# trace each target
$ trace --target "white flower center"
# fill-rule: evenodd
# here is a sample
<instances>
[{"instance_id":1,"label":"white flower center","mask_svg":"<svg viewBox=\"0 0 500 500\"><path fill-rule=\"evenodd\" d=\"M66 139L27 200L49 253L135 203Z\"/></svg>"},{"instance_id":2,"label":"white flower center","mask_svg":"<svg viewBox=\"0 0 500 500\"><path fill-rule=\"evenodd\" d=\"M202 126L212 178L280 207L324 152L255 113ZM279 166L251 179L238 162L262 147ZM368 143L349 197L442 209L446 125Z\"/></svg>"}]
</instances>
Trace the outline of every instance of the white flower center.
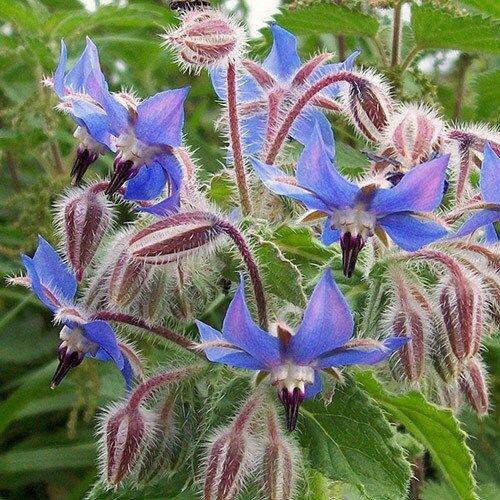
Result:
<instances>
[{"instance_id":1,"label":"white flower center","mask_svg":"<svg viewBox=\"0 0 500 500\"><path fill-rule=\"evenodd\" d=\"M69 354L72 352L88 353L95 355L100 346L96 343L91 341L85 337L82 329L78 327L72 329L64 326L60 333L60 339L63 341L60 347L67 347L67 353Z\"/></svg>"},{"instance_id":2,"label":"white flower center","mask_svg":"<svg viewBox=\"0 0 500 500\"><path fill-rule=\"evenodd\" d=\"M376 223L376 217L368 212L362 206L356 206L358 207L338 210L334 210L332 220L332 227L341 231L342 235L348 232L353 236L360 235L365 240L373 234Z\"/></svg>"},{"instance_id":3,"label":"white flower center","mask_svg":"<svg viewBox=\"0 0 500 500\"><path fill-rule=\"evenodd\" d=\"M120 159L121 162L132 161L134 165L138 166L150 164L156 156L160 155L164 150L164 148L157 146L151 146L139 141L132 131L127 132L122 134L117 138L115 142Z\"/></svg>"},{"instance_id":4,"label":"white flower center","mask_svg":"<svg viewBox=\"0 0 500 500\"><path fill-rule=\"evenodd\" d=\"M288 363L283 365L273 368L270 375L272 384L277 385L279 389L287 388L288 392L293 393L294 388L299 388L302 394L304 393L306 384L312 384L314 381L314 369L309 366L303 366L295 365L291 363Z\"/></svg>"},{"instance_id":5,"label":"white flower center","mask_svg":"<svg viewBox=\"0 0 500 500\"><path fill-rule=\"evenodd\" d=\"M90 135L85 127L78 126L72 135L79 141L81 146L91 152L95 153L99 155L104 155L107 151L107 147L97 141Z\"/></svg>"}]
</instances>

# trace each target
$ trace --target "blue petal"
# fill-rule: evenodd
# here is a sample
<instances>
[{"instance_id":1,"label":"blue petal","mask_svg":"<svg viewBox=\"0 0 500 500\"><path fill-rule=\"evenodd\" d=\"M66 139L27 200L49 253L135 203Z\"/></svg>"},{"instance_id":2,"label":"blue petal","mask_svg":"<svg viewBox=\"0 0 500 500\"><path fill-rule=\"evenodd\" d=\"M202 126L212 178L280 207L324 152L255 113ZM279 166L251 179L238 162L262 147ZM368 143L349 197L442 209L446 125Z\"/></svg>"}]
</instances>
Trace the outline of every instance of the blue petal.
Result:
<instances>
[{"instance_id":1,"label":"blue petal","mask_svg":"<svg viewBox=\"0 0 500 500\"><path fill-rule=\"evenodd\" d=\"M274 166L267 165L255 158L249 158L252 164L259 177L269 190L276 194L290 197L305 204L308 208L322 211L326 213L330 212L329 208L315 193L286 181L289 179L292 183L295 179Z\"/></svg>"},{"instance_id":2,"label":"blue petal","mask_svg":"<svg viewBox=\"0 0 500 500\"><path fill-rule=\"evenodd\" d=\"M390 337L383 340L381 346L376 348L345 348L337 349L336 352L328 353L325 357L318 359L317 368L325 368L358 364L369 365L377 363L383 360L407 343L410 337Z\"/></svg>"},{"instance_id":3,"label":"blue petal","mask_svg":"<svg viewBox=\"0 0 500 500\"><path fill-rule=\"evenodd\" d=\"M245 155L250 155L258 153L261 153L263 147L267 124L267 114L263 113L256 114L244 117L241 121L242 147ZM228 149L232 156L231 148Z\"/></svg>"},{"instance_id":4,"label":"blue petal","mask_svg":"<svg viewBox=\"0 0 500 500\"><path fill-rule=\"evenodd\" d=\"M442 226L432 221L407 212L402 212L385 216L377 221L377 224L381 226L395 243L405 250L410 251L416 251L426 245L443 238L448 235L447 230Z\"/></svg>"},{"instance_id":5,"label":"blue petal","mask_svg":"<svg viewBox=\"0 0 500 500\"><path fill-rule=\"evenodd\" d=\"M330 123L321 111L312 107L308 107L298 116L293 125L290 132L290 136L297 141L306 146L311 141L311 137L314 133L315 127L318 126L325 146L326 153L333 159L335 154L335 147L332 129Z\"/></svg>"},{"instance_id":6,"label":"blue petal","mask_svg":"<svg viewBox=\"0 0 500 500\"><path fill-rule=\"evenodd\" d=\"M204 350L207 357L210 361L230 365L239 368L257 370L265 370L267 365L256 359L246 352L239 349L235 349L223 347L211 347ZM196 321L196 324L200 333L201 340L204 342L217 341L225 341L223 334L219 332L203 322Z\"/></svg>"},{"instance_id":7,"label":"blue petal","mask_svg":"<svg viewBox=\"0 0 500 500\"><path fill-rule=\"evenodd\" d=\"M121 104L108 92L106 88L100 86L92 73L89 77L89 81L93 81L92 86L95 91L94 99L101 105L109 118L110 128L110 132L117 137L121 134L128 131L131 126L131 117L126 107Z\"/></svg>"},{"instance_id":8,"label":"blue petal","mask_svg":"<svg viewBox=\"0 0 500 500\"><path fill-rule=\"evenodd\" d=\"M170 196L159 202L151 206L143 207L137 207L137 211L144 212L160 217L164 217L178 212L180 204L180 189L175 189Z\"/></svg>"},{"instance_id":9,"label":"blue petal","mask_svg":"<svg viewBox=\"0 0 500 500\"><path fill-rule=\"evenodd\" d=\"M66 46L63 40L61 40L60 56L58 64L53 76L53 83L55 92L58 97L63 98L65 94L64 88L65 90L64 79L65 69L67 62L67 51Z\"/></svg>"},{"instance_id":10,"label":"blue petal","mask_svg":"<svg viewBox=\"0 0 500 500\"><path fill-rule=\"evenodd\" d=\"M95 320L83 325L85 335L88 339L97 344L108 354L120 370L122 370L124 366L124 358L117 344L116 336L112 328L107 322L100 320Z\"/></svg>"},{"instance_id":11,"label":"blue petal","mask_svg":"<svg viewBox=\"0 0 500 500\"><path fill-rule=\"evenodd\" d=\"M282 82L288 82L295 74L300 67L301 63L297 50L297 39L293 34L282 28L273 22L271 29L273 36L273 45L271 51L262 64L262 67L268 71L272 75Z\"/></svg>"},{"instance_id":12,"label":"blue petal","mask_svg":"<svg viewBox=\"0 0 500 500\"><path fill-rule=\"evenodd\" d=\"M277 339L261 329L256 325L252 319L245 301L243 276L241 278L240 284L229 306L223 323L222 330L224 339L245 351L264 365L271 367L280 363L280 359L279 344Z\"/></svg>"},{"instance_id":13,"label":"blue petal","mask_svg":"<svg viewBox=\"0 0 500 500\"><path fill-rule=\"evenodd\" d=\"M49 300L46 293L43 290L42 285L46 288L63 304L68 305L72 303L76 294L77 284L74 274L54 249L43 237L39 236L39 242L38 247L32 259L23 255L23 261L32 280L32 285L35 292L42 302L47 305L50 309L54 310L54 302Z\"/></svg>"},{"instance_id":14,"label":"blue petal","mask_svg":"<svg viewBox=\"0 0 500 500\"><path fill-rule=\"evenodd\" d=\"M122 375L125 381L126 387L127 392L128 392L132 389L133 383L134 374L132 366L128 359L124 356L124 364L122 369L121 370Z\"/></svg>"},{"instance_id":15,"label":"blue petal","mask_svg":"<svg viewBox=\"0 0 500 500\"><path fill-rule=\"evenodd\" d=\"M94 140L110 148L112 147L111 140L109 119L106 113L99 107L85 100L74 98L76 99L72 99L72 110L74 117L78 119L79 123L83 123L88 132Z\"/></svg>"},{"instance_id":16,"label":"blue petal","mask_svg":"<svg viewBox=\"0 0 500 500\"><path fill-rule=\"evenodd\" d=\"M494 224L487 224L485 227L485 243L490 244L494 244L498 242L500 238L497 232Z\"/></svg>"},{"instance_id":17,"label":"blue petal","mask_svg":"<svg viewBox=\"0 0 500 500\"><path fill-rule=\"evenodd\" d=\"M303 151L298 161L297 168L297 179L300 186L305 188L316 194L317 197L324 201L327 206L331 208L346 208L352 206L356 197L360 190L357 186L346 180L336 169L331 160L324 143L318 126L315 126L313 134L309 142Z\"/></svg>"},{"instance_id":18,"label":"blue petal","mask_svg":"<svg viewBox=\"0 0 500 500\"><path fill-rule=\"evenodd\" d=\"M170 90L158 93L139 104L137 108L137 120L134 126L135 133L138 139L147 144L152 145L166 145L175 147L180 145L182 141L182 130L184 122L184 101L189 91L188 87L178 89Z\"/></svg>"},{"instance_id":19,"label":"blue petal","mask_svg":"<svg viewBox=\"0 0 500 500\"><path fill-rule=\"evenodd\" d=\"M482 163L480 179L480 186L481 192L485 201L492 203L500 204L500 157L496 154L487 142L484 147L484 158Z\"/></svg>"},{"instance_id":20,"label":"blue petal","mask_svg":"<svg viewBox=\"0 0 500 500\"><path fill-rule=\"evenodd\" d=\"M129 200L150 200L159 197L164 190L167 180L167 174L162 166L158 163L154 163L150 166L145 166L141 167L137 175L135 176L127 182L124 199Z\"/></svg>"},{"instance_id":21,"label":"blue petal","mask_svg":"<svg viewBox=\"0 0 500 500\"><path fill-rule=\"evenodd\" d=\"M46 293L38 275L36 271L34 261L29 257L25 255L21 255L21 259L26 270L28 276L31 282L31 288L36 295L43 304L53 312L56 312L57 309L63 305L62 301L56 296L52 297Z\"/></svg>"},{"instance_id":22,"label":"blue petal","mask_svg":"<svg viewBox=\"0 0 500 500\"><path fill-rule=\"evenodd\" d=\"M476 213L465 222L453 236L454 237L462 237L468 235L472 233L481 227L491 224L500 220L500 209L487 209L485 210L481 210Z\"/></svg>"},{"instance_id":23,"label":"blue petal","mask_svg":"<svg viewBox=\"0 0 500 500\"><path fill-rule=\"evenodd\" d=\"M107 88L100 66L97 48L94 44L91 39L87 37L86 42L86 46L80 57L73 67L68 73L65 78L65 85L78 92L87 93L93 97L91 90L93 90L92 84L96 83L101 87ZM94 78L91 82L90 88L88 88L89 76L93 74Z\"/></svg>"},{"instance_id":24,"label":"blue petal","mask_svg":"<svg viewBox=\"0 0 500 500\"><path fill-rule=\"evenodd\" d=\"M238 75L237 86L237 99L239 103L245 103L258 100L265 95L260 87L250 75ZM227 73L226 69L220 68L216 68L210 71L210 75L213 87L218 97L224 101L227 101Z\"/></svg>"},{"instance_id":25,"label":"blue petal","mask_svg":"<svg viewBox=\"0 0 500 500\"><path fill-rule=\"evenodd\" d=\"M312 84L324 76L337 73L341 71L351 70L354 64L354 59L362 52L359 50L355 50L349 57L342 62L339 63L323 65L316 69L310 77L309 76L308 82ZM341 93L342 83L336 83L330 85L320 92L330 98L336 97Z\"/></svg>"},{"instance_id":26,"label":"blue petal","mask_svg":"<svg viewBox=\"0 0 500 500\"><path fill-rule=\"evenodd\" d=\"M305 385L305 399L309 399L313 397L320 392L321 392L322 388L322 382L321 377L319 371L315 370L314 373L314 379L313 384L309 384Z\"/></svg>"},{"instance_id":27,"label":"blue petal","mask_svg":"<svg viewBox=\"0 0 500 500\"><path fill-rule=\"evenodd\" d=\"M332 277L330 270L326 270L316 286L310 298L301 324L297 332L291 339L288 345L287 354L299 365L310 363L324 353L343 345L351 338L354 326L352 314L348 305Z\"/></svg>"},{"instance_id":28,"label":"blue petal","mask_svg":"<svg viewBox=\"0 0 500 500\"><path fill-rule=\"evenodd\" d=\"M340 237L340 231L332 228L332 218L328 217L324 224L323 229L321 236L321 242L326 246L330 245L339 241Z\"/></svg>"},{"instance_id":29,"label":"blue petal","mask_svg":"<svg viewBox=\"0 0 500 500\"><path fill-rule=\"evenodd\" d=\"M379 215L384 215L397 212L412 211L431 211L438 207L443 196L446 169L449 161L449 155L444 155L414 167L407 173L403 177L397 185L389 189L377 189L370 203L370 212Z\"/></svg>"}]
</instances>

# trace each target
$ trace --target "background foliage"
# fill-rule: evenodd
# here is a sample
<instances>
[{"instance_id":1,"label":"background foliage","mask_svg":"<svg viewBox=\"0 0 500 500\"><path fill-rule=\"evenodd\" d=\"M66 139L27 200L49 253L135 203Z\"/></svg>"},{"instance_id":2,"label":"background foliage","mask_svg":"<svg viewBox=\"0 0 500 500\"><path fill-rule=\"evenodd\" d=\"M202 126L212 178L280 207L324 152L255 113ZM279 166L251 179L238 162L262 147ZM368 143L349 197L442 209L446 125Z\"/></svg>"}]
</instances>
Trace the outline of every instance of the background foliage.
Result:
<instances>
[{"instance_id":1,"label":"background foliage","mask_svg":"<svg viewBox=\"0 0 500 500\"><path fill-rule=\"evenodd\" d=\"M121 393L121 379L106 364L85 362L53 393L48 384L54 368L58 336L48 314L30 293L3 286L4 278L19 271L19 252L32 252L38 232L55 242L51 220L51 203L67 184L74 148L71 122L54 111L55 97L38 83L55 69L61 37L76 55L89 34L100 49L103 69L114 89L133 88L141 98L162 89L190 85L192 89L187 102L185 132L202 163L204 178L220 169L222 140L212 128L220 111L206 74L195 77L180 73L169 54L159 47L161 28L176 21L162 1L113 1L89 13L78 0L0 0L0 467L0 496L4 498L82 498L95 480L95 410ZM338 2L290 1L275 18L281 25L299 35L302 55L313 54L319 46L335 52L341 35L347 50L362 47L361 64L374 66L387 75L402 100L422 100L436 106L448 120L499 122L500 4L494 0L434 1L411 5L411 21L404 23L400 65L390 65L392 1ZM312 468L307 472L302 491L304 498L331 498L338 494L337 481L345 482L344 494L354 498L403 498L407 474L405 462L392 455L419 453L423 444L430 452L431 476L424 490L424 498L473 498L470 459L463 434L449 412L430 405L416 392L401 396L390 395L370 374L360 373L355 386L352 381L336 394L335 415L325 416L323 402L312 402L305 406L300 444L310 450ZM324 264L332 253L311 239L309 233L282 227L261 246L259 259L268 263L268 285L278 290L298 265L305 276L313 276L312 264ZM480 421L467 411L460 415L462 429L476 437L466 442L474 452L481 499L500 497L500 447L498 443L498 417L494 414ZM340 167L355 172L364 165L353 132L341 118L335 118L334 129L340 144L337 155ZM490 365L493 404L499 404L500 344L498 337L488 340L485 356ZM192 498L193 490L181 492L187 479L180 473L161 486L162 498ZM223 208L228 208L228 180L221 174L210 180L210 197ZM348 436L362 428L368 440L380 437L380 448L352 450ZM404 425L409 433L392 435L394 430L377 417L381 407L389 418ZM270 38L267 28L252 44L255 54L266 53ZM291 286L282 292L289 301L300 305L304 300L302 289ZM112 494L111 498L154 498L159 490L143 493ZM99 160L98 170L103 174L110 168L110 158ZM211 314L220 317L224 301L222 296ZM245 15L246 6L241 0L234 9ZM351 304L356 301L356 286L349 289ZM154 358L162 348L155 346L148 355ZM95 490L92 497L103 498L105 493ZM356 415L357 423L344 419Z\"/></svg>"}]
</instances>

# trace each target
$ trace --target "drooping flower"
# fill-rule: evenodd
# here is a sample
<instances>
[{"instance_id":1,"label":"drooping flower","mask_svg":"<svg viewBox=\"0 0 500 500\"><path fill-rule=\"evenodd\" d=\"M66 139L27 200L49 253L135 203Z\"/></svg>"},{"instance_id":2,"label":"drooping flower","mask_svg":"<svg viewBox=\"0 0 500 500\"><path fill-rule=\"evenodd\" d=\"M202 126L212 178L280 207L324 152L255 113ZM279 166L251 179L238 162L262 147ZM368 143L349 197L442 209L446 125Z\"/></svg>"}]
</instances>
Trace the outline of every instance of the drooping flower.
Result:
<instances>
[{"instance_id":1,"label":"drooping flower","mask_svg":"<svg viewBox=\"0 0 500 500\"><path fill-rule=\"evenodd\" d=\"M443 237L448 233L443 226L434 221L428 213L438 207L442 198L445 173L449 157L445 155L414 167L394 186L387 181L374 178L359 186L349 181L340 174L331 160L318 128L316 128L308 145L304 149L297 163L296 178L288 175L276 167L267 165L256 159L252 159L252 163L260 178L269 189L276 194L288 196L303 203L308 208L327 216L322 235L323 244L329 245L340 240L342 250L344 274L350 277L354 270L358 254L370 236L375 233L385 239L385 232L403 249L412 251Z\"/></svg>"},{"instance_id":2,"label":"drooping flower","mask_svg":"<svg viewBox=\"0 0 500 500\"><path fill-rule=\"evenodd\" d=\"M270 26L273 37L273 46L267 57L260 65L248 60L243 63L249 74L238 76L238 100L240 109L243 146L247 155L262 152L268 122L280 117L283 109L290 106L312 84L325 75L351 69L355 58L360 53L356 51L343 62L334 64L325 64L330 57L330 54L321 54L302 64L297 48L297 39L293 34L274 23ZM326 110L337 110L341 107L333 99L340 94L340 85L332 84L317 96L310 106L307 106L295 121L290 132L291 137L302 144L306 144L317 122L326 144L333 146L333 137L329 123L319 108ZM212 83L217 94L223 101L227 100L227 88L226 75L224 69L216 69L211 72ZM269 113L275 113L274 119ZM275 128L277 124L270 125Z\"/></svg>"},{"instance_id":3,"label":"drooping flower","mask_svg":"<svg viewBox=\"0 0 500 500\"><path fill-rule=\"evenodd\" d=\"M30 287L44 305L54 313L54 317L64 325L60 333L61 344L58 351L59 363L52 379L52 388L56 387L71 369L79 365L85 357L91 357L102 360L110 360L114 362L123 375L129 388L131 384L132 372L129 362L122 354L118 346L115 334L110 325L105 321L88 319L75 303L75 298L77 291L77 282L75 276L55 250L44 238L40 237L37 250L32 258L22 254L22 260L27 272Z\"/></svg>"},{"instance_id":4,"label":"drooping flower","mask_svg":"<svg viewBox=\"0 0 500 500\"><path fill-rule=\"evenodd\" d=\"M124 198L132 200L149 200L159 197L168 183L170 195L162 204L160 208L165 209L168 203L175 205L178 201L182 174L180 166L172 153L172 148L181 146L184 115L183 105L189 89L186 87L160 92L137 104L130 101L119 100L101 87L98 99L109 117L111 131L115 138L116 155L113 165L113 176L106 191L108 195L116 192L128 180ZM154 208L148 207L146 211L154 213Z\"/></svg>"},{"instance_id":5,"label":"drooping flower","mask_svg":"<svg viewBox=\"0 0 500 500\"><path fill-rule=\"evenodd\" d=\"M299 405L306 399L320 392L322 387L320 370L338 366L358 364L373 364L383 360L406 343L408 339L404 337L389 337L380 341L369 339L353 339L353 319L347 303L338 288L328 270L323 275L313 291L305 311L302 322L295 334L279 325L277 338L259 328L252 319L244 298L244 284L243 279L226 313L221 332L199 321L197 323L207 358L214 362L226 364L239 368L269 372L271 384L276 386L279 398L286 410L287 428L293 430L297 421Z\"/></svg>"},{"instance_id":6,"label":"drooping flower","mask_svg":"<svg viewBox=\"0 0 500 500\"><path fill-rule=\"evenodd\" d=\"M77 183L82 179L89 166L96 161L99 156L104 154L112 148L109 119L105 111L97 101L98 94L108 87L100 67L97 49L91 39L87 37L85 50L70 71L66 73L67 57L67 51L65 43L61 41L60 59L52 79L49 83L60 100L58 108L71 116L77 125L74 136L79 142L76 159L70 174Z\"/></svg>"},{"instance_id":7,"label":"drooping flower","mask_svg":"<svg viewBox=\"0 0 500 500\"><path fill-rule=\"evenodd\" d=\"M496 243L499 239L494 223L500 221L500 158L487 142L484 149L484 158L482 164L480 176L480 189L483 200L488 204L487 208L478 211L463 224L455 234L454 237L462 237L471 234L481 227L485 227L485 240L489 243Z\"/></svg>"}]
</instances>

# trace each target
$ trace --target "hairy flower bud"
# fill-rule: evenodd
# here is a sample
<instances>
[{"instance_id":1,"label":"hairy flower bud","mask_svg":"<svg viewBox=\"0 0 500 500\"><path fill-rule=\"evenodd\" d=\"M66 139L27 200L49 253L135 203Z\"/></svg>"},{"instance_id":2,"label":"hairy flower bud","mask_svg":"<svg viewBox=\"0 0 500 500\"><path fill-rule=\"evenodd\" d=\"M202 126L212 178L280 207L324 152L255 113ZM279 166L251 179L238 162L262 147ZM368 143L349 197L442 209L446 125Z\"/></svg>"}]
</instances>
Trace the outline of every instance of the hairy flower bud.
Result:
<instances>
[{"instance_id":1,"label":"hairy flower bud","mask_svg":"<svg viewBox=\"0 0 500 500\"><path fill-rule=\"evenodd\" d=\"M94 185L83 189L74 189L64 198L60 204L58 225L64 239L66 253L69 262L74 271L78 281L82 280L85 270L90 264L101 241L113 218L111 206L105 196Z\"/></svg>"},{"instance_id":2,"label":"hairy flower bud","mask_svg":"<svg viewBox=\"0 0 500 500\"><path fill-rule=\"evenodd\" d=\"M411 382L418 382L423 376L425 355L425 333L431 330L430 305L424 293L420 291L412 281L400 269L392 269L391 276L395 288L394 295L394 306L387 315L386 320L392 335L409 337L410 341L402 347L392 359L401 365L403 376Z\"/></svg>"},{"instance_id":3,"label":"hairy flower bud","mask_svg":"<svg viewBox=\"0 0 500 500\"><path fill-rule=\"evenodd\" d=\"M132 407L127 403L125 406L112 409L103 419L102 433L103 443L103 452L102 462L105 478L108 484L116 487L134 472L146 449L146 445L150 442L154 433L155 417L151 412L140 407Z\"/></svg>"},{"instance_id":4,"label":"hairy flower bud","mask_svg":"<svg viewBox=\"0 0 500 500\"><path fill-rule=\"evenodd\" d=\"M208 454L205 471L204 492L203 500L231 500L237 497L243 481L255 464L257 446L254 438L251 433L251 424L256 411L262 400L262 395L257 393L246 403L230 425L220 430L212 439L208 449Z\"/></svg>"},{"instance_id":5,"label":"hairy flower bud","mask_svg":"<svg viewBox=\"0 0 500 500\"><path fill-rule=\"evenodd\" d=\"M393 104L388 87L381 76L371 71L364 71L366 72L356 74L355 81L351 82L346 92L343 97L345 104L345 109L352 123L361 134L368 140L374 142L380 141L383 132L386 127L393 108Z\"/></svg>"},{"instance_id":6,"label":"hairy flower bud","mask_svg":"<svg viewBox=\"0 0 500 500\"><path fill-rule=\"evenodd\" d=\"M437 115L435 111L416 104L401 105L398 110L390 117L388 125L383 134L383 148L387 148L393 153L391 156L402 164L403 168L410 168L415 165L427 161L436 149L437 150L442 139L444 125Z\"/></svg>"},{"instance_id":7,"label":"hairy flower bud","mask_svg":"<svg viewBox=\"0 0 500 500\"><path fill-rule=\"evenodd\" d=\"M129 253L136 261L156 265L166 264L176 262L181 258L191 254L197 250L209 250L211 245L224 231L217 216L202 212L176 214L161 220L142 230L132 237L130 241Z\"/></svg>"},{"instance_id":8,"label":"hairy flower bud","mask_svg":"<svg viewBox=\"0 0 500 500\"><path fill-rule=\"evenodd\" d=\"M264 451L262 458L262 488L263 498L270 500L288 500L292 498L295 480L295 475L294 452L292 444L283 434L278 426L274 408L270 408L266 420L266 439Z\"/></svg>"},{"instance_id":9,"label":"hairy flower bud","mask_svg":"<svg viewBox=\"0 0 500 500\"><path fill-rule=\"evenodd\" d=\"M486 372L478 357L470 358L463 368L459 378L459 386L467 401L477 414L481 416L486 415L488 411L489 401L487 384L486 383Z\"/></svg>"},{"instance_id":10,"label":"hairy flower bud","mask_svg":"<svg viewBox=\"0 0 500 500\"><path fill-rule=\"evenodd\" d=\"M245 43L245 33L235 20L220 11L211 9L199 11L188 11L183 14L180 27L169 31L163 36L166 45L175 50L179 63L183 69L197 72L204 68L211 68L225 66L228 62L238 58Z\"/></svg>"}]
</instances>

